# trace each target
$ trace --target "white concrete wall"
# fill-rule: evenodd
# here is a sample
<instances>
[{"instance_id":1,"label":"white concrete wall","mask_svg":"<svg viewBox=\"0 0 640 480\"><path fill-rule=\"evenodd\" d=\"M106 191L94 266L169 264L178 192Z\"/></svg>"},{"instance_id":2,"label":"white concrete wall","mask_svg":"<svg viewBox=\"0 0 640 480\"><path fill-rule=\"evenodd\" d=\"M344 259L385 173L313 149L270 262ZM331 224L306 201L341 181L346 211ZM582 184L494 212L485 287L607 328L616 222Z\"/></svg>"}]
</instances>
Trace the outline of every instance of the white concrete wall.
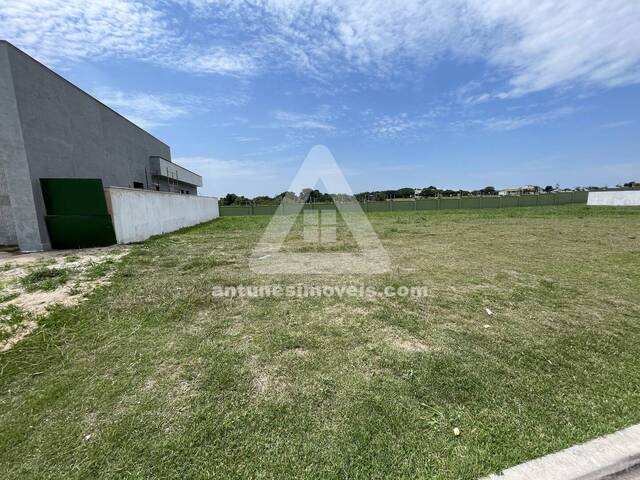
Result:
<instances>
[{"instance_id":1,"label":"white concrete wall","mask_svg":"<svg viewBox=\"0 0 640 480\"><path fill-rule=\"evenodd\" d=\"M588 197L587 204L597 206L640 206L640 190L633 191L613 191L589 192Z\"/></svg>"},{"instance_id":2,"label":"white concrete wall","mask_svg":"<svg viewBox=\"0 0 640 480\"><path fill-rule=\"evenodd\" d=\"M119 244L123 244L145 240L154 235L169 232L211 220L219 216L218 199L213 197L196 196L146 190L112 187L106 187L105 192L108 206L112 217L117 240Z\"/></svg>"}]
</instances>

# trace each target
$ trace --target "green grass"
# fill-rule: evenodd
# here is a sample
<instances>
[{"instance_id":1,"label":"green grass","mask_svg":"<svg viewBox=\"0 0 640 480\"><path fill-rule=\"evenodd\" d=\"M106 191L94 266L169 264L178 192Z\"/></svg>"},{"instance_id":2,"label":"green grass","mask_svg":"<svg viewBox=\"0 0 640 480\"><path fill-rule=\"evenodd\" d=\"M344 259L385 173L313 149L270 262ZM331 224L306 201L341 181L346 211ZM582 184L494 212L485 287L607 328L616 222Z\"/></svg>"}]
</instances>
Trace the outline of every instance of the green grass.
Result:
<instances>
[{"instance_id":1,"label":"green grass","mask_svg":"<svg viewBox=\"0 0 640 480\"><path fill-rule=\"evenodd\" d=\"M10 337L21 324L30 318L27 312L18 306L12 305L7 305L3 306L0 306L0 342Z\"/></svg>"},{"instance_id":2,"label":"green grass","mask_svg":"<svg viewBox=\"0 0 640 480\"><path fill-rule=\"evenodd\" d=\"M18 297L20 295L17 293L12 293L8 294L0 294L0 303L4 303L12 300Z\"/></svg>"},{"instance_id":3,"label":"green grass","mask_svg":"<svg viewBox=\"0 0 640 480\"><path fill-rule=\"evenodd\" d=\"M116 270L111 285L101 287L77 307L52 309L37 331L0 357L0 470L5 478L384 478L472 479L640 421L640 209L563 206L493 210L385 213L369 216L392 260L393 272L376 276L259 276L248 270L248 258L270 219L266 217L228 217L138 244ZM276 285L422 285L430 291L427 298L277 298L245 299L214 298L210 293L214 285ZM293 251L305 251L298 223L286 246ZM349 251L353 243L340 224L336 249Z\"/></svg>"},{"instance_id":4,"label":"green grass","mask_svg":"<svg viewBox=\"0 0 640 480\"><path fill-rule=\"evenodd\" d=\"M20 279L20 282L27 292L40 291L45 291L54 290L60 286L65 284L69 279L70 273L68 269L62 268L48 268L45 266L41 266L36 268Z\"/></svg>"}]
</instances>

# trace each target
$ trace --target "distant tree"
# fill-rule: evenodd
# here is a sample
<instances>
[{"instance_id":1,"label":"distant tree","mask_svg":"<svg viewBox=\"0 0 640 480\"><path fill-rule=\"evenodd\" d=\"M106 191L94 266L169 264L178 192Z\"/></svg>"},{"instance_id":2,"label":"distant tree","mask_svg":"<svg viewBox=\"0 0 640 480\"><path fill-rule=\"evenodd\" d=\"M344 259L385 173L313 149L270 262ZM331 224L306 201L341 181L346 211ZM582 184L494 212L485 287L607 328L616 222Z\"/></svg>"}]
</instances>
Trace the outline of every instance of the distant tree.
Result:
<instances>
[{"instance_id":1,"label":"distant tree","mask_svg":"<svg viewBox=\"0 0 640 480\"><path fill-rule=\"evenodd\" d=\"M551 193L554 189L554 187L550 185L547 185L546 187L545 185L544 192L549 193Z\"/></svg>"},{"instance_id":2,"label":"distant tree","mask_svg":"<svg viewBox=\"0 0 640 480\"><path fill-rule=\"evenodd\" d=\"M383 201L390 197L389 196L386 192L375 192L373 196L373 200L376 201Z\"/></svg>"},{"instance_id":3,"label":"distant tree","mask_svg":"<svg viewBox=\"0 0 640 480\"><path fill-rule=\"evenodd\" d=\"M413 188L403 188L396 190L394 193L394 197L397 198L410 198L414 196L415 189Z\"/></svg>"},{"instance_id":4,"label":"distant tree","mask_svg":"<svg viewBox=\"0 0 640 480\"><path fill-rule=\"evenodd\" d=\"M237 195L232 193L228 193L222 200L222 204L226 206L233 205L238 197Z\"/></svg>"},{"instance_id":5,"label":"distant tree","mask_svg":"<svg viewBox=\"0 0 640 480\"><path fill-rule=\"evenodd\" d=\"M424 197L434 197L440 194L441 191L436 187L434 186L430 186L425 188L421 189L419 196Z\"/></svg>"},{"instance_id":6,"label":"distant tree","mask_svg":"<svg viewBox=\"0 0 640 480\"><path fill-rule=\"evenodd\" d=\"M299 198L304 202L309 202L313 189L309 188L303 188L299 194Z\"/></svg>"},{"instance_id":7,"label":"distant tree","mask_svg":"<svg viewBox=\"0 0 640 480\"><path fill-rule=\"evenodd\" d=\"M496 188L492 186L488 186L480 190L480 193L483 195L496 195L497 193Z\"/></svg>"},{"instance_id":8,"label":"distant tree","mask_svg":"<svg viewBox=\"0 0 640 480\"><path fill-rule=\"evenodd\" d=\"M266 204L273 203L274 199L268 196L257 196L252 199L252 202L258 204Z\"/></svg>"},{"instance_id":9,"label":"distant tree","mask_svg":"<svg viewBox=\"0 0 640 480\"><path fill-rule=\"evenodd\" d=\"M285 198L287 201L294 201L298 198L294 192L286 191L285 191L276 196L275 198L280 201Z\"/></svg>"}]
</instances>

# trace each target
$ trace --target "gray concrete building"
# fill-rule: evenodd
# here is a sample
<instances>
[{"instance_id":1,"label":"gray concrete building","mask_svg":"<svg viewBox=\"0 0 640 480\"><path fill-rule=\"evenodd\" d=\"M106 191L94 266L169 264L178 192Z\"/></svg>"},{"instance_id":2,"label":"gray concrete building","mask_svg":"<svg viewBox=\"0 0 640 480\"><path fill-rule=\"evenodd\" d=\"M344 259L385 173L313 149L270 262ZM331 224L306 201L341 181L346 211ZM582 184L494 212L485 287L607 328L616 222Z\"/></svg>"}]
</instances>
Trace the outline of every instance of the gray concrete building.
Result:
<instances>
[{"instance_id":1,"label":"gray concrete building","mask_svg":"<svg viewBox=\"0 0 640 480\"><path fill-rule=\"evenodd\" d=\"M24 252L50 249L50 243L45 220L45 206L40 184L40 178L100 178L105 186L130 187L197 195L197 188L202 185L202 177L172 162L170 148L162 142L6 41L0 40L0 245L18 245Z\"/></svg>"}]
</instances>

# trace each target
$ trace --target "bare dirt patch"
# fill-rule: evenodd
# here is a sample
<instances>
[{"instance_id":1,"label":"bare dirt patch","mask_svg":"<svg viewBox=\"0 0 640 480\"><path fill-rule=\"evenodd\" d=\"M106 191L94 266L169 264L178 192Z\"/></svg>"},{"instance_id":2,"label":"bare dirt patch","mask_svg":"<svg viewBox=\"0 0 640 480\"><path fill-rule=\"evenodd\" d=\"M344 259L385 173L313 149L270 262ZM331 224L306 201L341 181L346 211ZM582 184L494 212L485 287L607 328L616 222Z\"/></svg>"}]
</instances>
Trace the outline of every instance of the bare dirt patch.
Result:
<instances>
[{"instance_id":1,"label":"bare dirt patch","mask_svg":"<svg viewBox=\"0 0 640 480\"><path fill-rule=\"evenodd\" d=\"M25 314L26 318L16 325L2 325L2 335L0 339L0 351L7 351L37 328L39 317L46 314L48 308L54 305L72 306L78 303L99 285L107 284L114 270L115 263L121 260L128 253L129 248L125 246L108 247L77 250L60 250L22 254L18 252L0 252L0 310L15 307Z\"/></svg>"},{"instance_id":2,"label":"bare dirt patch","mask_svg":"<svg viewBox=\"0 0 640 480\"><path fill-rule=\"evenodd\" d=\"M387 344L396 350L412 353L425 352L431 349L424 343L417 339L406 334L402 334L395 329L390 328L386 328L381 331L381 335L385 343Z\"/></svg>"},{"instance_id":3,"label":"bare dirt patch","mask_svg":"<svg viewBox=\"0 0 640 480\"><path fill-rule=\"evenodd\" d=\"M249 358L247 364L253 376L253 387L257 397L279 397L283 395L289 386L288 382L281 376L278 373L276 368L262 364L259 360L257 356L254 355Z\"/></svg>"}]
</instances>

